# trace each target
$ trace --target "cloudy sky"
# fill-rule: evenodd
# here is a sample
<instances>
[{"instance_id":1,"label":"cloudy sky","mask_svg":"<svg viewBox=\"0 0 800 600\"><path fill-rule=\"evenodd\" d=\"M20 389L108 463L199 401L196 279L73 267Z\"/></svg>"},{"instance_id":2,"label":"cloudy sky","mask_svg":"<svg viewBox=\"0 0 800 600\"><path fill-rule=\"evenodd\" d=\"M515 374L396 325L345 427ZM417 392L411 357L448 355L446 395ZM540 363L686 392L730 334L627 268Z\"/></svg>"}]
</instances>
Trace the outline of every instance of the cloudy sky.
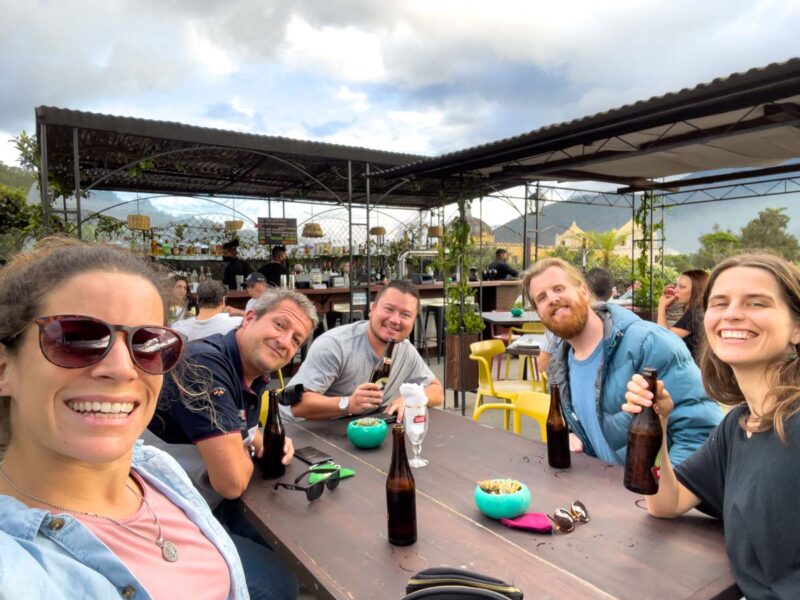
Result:
<instances>
[{"instance_id":1,"label":"cloudy sky","mask_svg":"<svg viewBox=\"0 0 800 600\"><path fill-rule=\"evenodd\" d=\"M0 161L16 165L16 154L7 139L34 126L34 106L46 105L399 151L433 155L483 143L611 108L800 55L800 2L788 0L628 0L540 2L508 0L335 0L300 1L274 0L25 0L0 0Z\"/></svg>"}]
</instances>

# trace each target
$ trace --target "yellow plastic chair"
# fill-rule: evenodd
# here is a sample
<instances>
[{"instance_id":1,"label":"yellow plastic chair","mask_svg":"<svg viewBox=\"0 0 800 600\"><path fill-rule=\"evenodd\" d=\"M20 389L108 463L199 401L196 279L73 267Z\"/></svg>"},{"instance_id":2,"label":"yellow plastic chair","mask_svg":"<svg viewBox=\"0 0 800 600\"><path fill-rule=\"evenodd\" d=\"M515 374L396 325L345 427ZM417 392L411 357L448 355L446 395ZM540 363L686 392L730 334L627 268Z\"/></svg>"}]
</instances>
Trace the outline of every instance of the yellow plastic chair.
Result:
<instances>
[{"instance_id":1,"label":"yellow plastic chair","mask_svg":"<svg viewBox=\"0 0 800 600\"><path fill-rule=\"evenodd\" d=\"M521 391L512 403L487 403L477 407L473 416L473 420L477 421L482 413L488 410L504 410L507 421L509 411L513 413L513 432L519 436L521 429L521 416L524 415L533 419L539 424L541 441L547 443L546 423L550 402L549 395L538 391Z\"/></svg>"},{"instance_id":2,"label":"yellow plastic chair","mask_svg":"<svg viewBox=\"0 0 800 600\"><path fill-rule=\"evenodd\" d=\"M492 362L494 358L504 353L506 347L501 340L492 339L473 343L469 346L471 351L470 359L478 362L479 376L479 385L476 396L473 417L475 421L478 409L482 402L484 396L492 397L510 403L514 402L521 391L533 391L533 381L516 380L494 381L491 374ZM504 412L504 428L508 431L509 419L508 412Z\"/></svg>"},{"instance_id":3,"label":"yellow plastic chair","mask_svg":"<svg viewBox=\"0 0 800 600\"><path fill-rule=\"evenodd\" d=\"M269 404L268 399L268 393L266 390L262 395L262 399L260 412L259 419L259 423L262 427L266 423L266 419L268 411ZM285 386L281 371L279 368L276 372L279 383L279 388L275 391L282 391Z\"/></svg>"},{"instance_id":4,"label":"yellow plastic chair","mask_svg":"<svg viewBox=\"0 0 800 600\"><path fill-rule=\"evenodd\" d=\"M510 327L509 332L511 339L517 336L529 334L543 335L548 331L542 322L527 322L518 327ZM534 379L540 380L540 373L536 357L530 356L519 357L518 372L518 379L522 379L523 367L523 360L528 363L529 372L534 374ZM505 379L508 379L511 360L509 356L506 362L505 375Z\"/></svg>"}]
</instances>

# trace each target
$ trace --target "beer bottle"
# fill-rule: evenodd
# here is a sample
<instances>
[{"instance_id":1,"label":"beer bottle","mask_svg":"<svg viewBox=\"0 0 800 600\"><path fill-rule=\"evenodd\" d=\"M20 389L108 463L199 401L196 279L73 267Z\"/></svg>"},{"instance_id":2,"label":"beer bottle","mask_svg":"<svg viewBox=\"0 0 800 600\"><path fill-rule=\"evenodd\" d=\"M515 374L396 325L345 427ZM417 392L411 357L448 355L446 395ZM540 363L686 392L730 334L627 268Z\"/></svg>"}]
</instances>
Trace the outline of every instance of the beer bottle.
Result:
<instances>
[{"instance_id":1,"label":"beer bottle","mask_svg":"<svg viewBox=\"0 0 800 600\"><path fill-rule=\"evenodd\" d=\"M569 468L571 465L571 459L569 445L569 434L567 425L562 412L559 388L557 384L553 383L550 386L550 407L546 423L548 462L551 467L561 469Z\"/></svg>"},{"instance_id":2,"label":"beer bottle","mask_svg":"<svg viewBox=\"0 0 800 600\"><path fill-rule=\"evenodd\" d=\"M387 479L386 486L388 521L388 539L392 545L404 546L415 543L417 536L416 509L415 504L415 482L407 459L405 443L405 427L401 424L395 424L392 431L393 443L392 460Z\"/></svg>"},{"instance_id":3,"label":"beer bottle","mask_svg":"<svg viewBox=\"0 0 800 600\"><path fill-rule=\"evenodd\" d=\"M370 383L375 383L379 384L381 391L385 388L388 382L392 363L392 356L395 344L395 340L389 339L384 353L380 361L376 366L373 371L370 379Z\"/></svg>"},{"instance_id":4,"label":"beer bottle","mask_svg":"<svg viewBox=\"0 0 800 600\"><path fill-rule=\"evenodd\" d=\"M641 412L633 416L630 422L628 434L626 462L624 476L624 486L631 491L646 495L652 495L658 492L658 482L653 473L654 463L662 444L662 427L659 417L652 407L642 407ZM645 368L642 374L648 384L648 388L655 397L657 389L657 370L652 368Z\"/></svg>"},{"instance_id":5,"label":"beer bottle","mask_svg":"<svg viewBox=\"0 0 800 600\"><path fill-rule=\"evenodd\" d=\"M263 479L274 479L284 475L286 467L282 462L284 451L285 433L278 406L278 396L276 391L270 390L268 394L269 401L267 417L264 426L263 441L263 454L260 460Z\"/></svg>"}]
</instances>

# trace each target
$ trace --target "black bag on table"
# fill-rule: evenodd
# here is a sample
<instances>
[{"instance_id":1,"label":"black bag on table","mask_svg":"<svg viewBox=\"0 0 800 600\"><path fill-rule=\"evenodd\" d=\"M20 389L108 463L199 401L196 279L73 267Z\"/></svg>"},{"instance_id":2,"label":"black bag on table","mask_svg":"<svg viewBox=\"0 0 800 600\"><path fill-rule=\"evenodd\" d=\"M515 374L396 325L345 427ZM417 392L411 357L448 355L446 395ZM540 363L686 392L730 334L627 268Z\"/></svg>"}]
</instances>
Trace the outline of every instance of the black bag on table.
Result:
<instances>
[{"instance_id":1,"label":"black bag on table","mask_svg":"<svg viewBox=\"0 0 800 600\"><path fill-rule=\"evenodd\" d=\"M461 569L446 567L436 567L421 571L413 576L408 582L403 600L425 600L430 599L443 600L523 600L523 592L518 588L495 578Z\"/></svg>"}]
</instances>

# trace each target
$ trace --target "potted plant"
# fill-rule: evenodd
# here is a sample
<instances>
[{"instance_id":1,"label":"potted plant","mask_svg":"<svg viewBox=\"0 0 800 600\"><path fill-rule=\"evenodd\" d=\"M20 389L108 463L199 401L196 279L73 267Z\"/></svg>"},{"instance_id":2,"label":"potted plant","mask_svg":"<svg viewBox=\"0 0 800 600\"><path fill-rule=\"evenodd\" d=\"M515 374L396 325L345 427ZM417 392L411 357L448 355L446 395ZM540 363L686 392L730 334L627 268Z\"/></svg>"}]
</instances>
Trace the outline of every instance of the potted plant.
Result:
<instances>
[{"instance_id":1,"label":"potted plant","mask_svg":"<svg viewBox=\"0 0 800 600\"><path fill-rule=\"evenodd\" d=\"M467 265L469 253L475 244L470 234L469 222L465 218L469 208L469 201L465 198L459 198L459 216L447 227L438 249L437 267L441 270L444 282L445 302L445 387L458 390L467 390L478 389L478 374L477 363L469 360L469 345L479 340L480 332L484 329L485 325L479 311L475 310L474 289L470 287L467 275Z\"/></svg>"},{"instance_id":2,"label":"potted plant","mask_svg":"<svg viewBox=\"0 0 800 600\"><path fill-rule=\"evenodd\" d=\"M516 301L511 307L510 311L514 317L521 317L524 311L524 304L520 301Z\"/></svg>"}]
</instances>

